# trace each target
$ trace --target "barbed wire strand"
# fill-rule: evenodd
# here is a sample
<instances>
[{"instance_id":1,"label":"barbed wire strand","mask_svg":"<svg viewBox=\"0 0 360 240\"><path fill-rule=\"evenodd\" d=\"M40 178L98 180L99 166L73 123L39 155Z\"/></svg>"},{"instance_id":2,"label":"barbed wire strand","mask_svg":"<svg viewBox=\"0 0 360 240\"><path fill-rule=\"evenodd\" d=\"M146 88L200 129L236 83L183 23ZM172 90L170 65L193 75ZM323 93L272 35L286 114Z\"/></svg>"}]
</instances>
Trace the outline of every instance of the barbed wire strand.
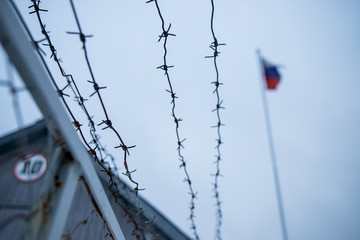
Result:
<instances>
[{"instance_id":1,"label":"barbed wire strand","mask_svg":"<svg viewBox=\"0 0 360 240\"><path fill-rule=\"evenodd\" d=\"M137 186L133 190L136 194L136 202L137 206L136 210L137 214L144 216L146 215L141 206L140 201L138 197L138 191L143 190L138 188L138 183L133 180L131 173L137 170L129 171L128 168L126 158L127 155L130 155L128 149L135 147L135 145L133 146L127 147L118 132L113 126L110 120L106 109L99 90L106 87L98 87L89 59L86 44L86 38L93 36L91 35L85 35L82 30L76 9L73 0L70 0L71 7L73 11L73 14L78 28L78 32L66 32L69 34L75 34L80 36L80 40L83 46L84 55L92 81L88 81L93 83L94 88L101 104L106 120L99 124L100 125L104 123L108 126L102 129L109 128L114 132L120 141L121 144L115 148L121 147L124 152L124 164L126 171L124 175L128 176L129 180ZM152 228L154 224L150 224L150 228Z\"/></svg>"},{"instance_id":2,"label":"barbed wire strand","mask_svg":"<svg viewBox=\"0 0 360 240\"><path fill-rule=\"evenodd\" d=\"M216 81L212 82L215 86L215 90L212 92L216 94L217 101L216 108L212 112L216 111L217 117L217 124L212 128L217 128L217 134L218 136L216 140L217 144L215 148L216 148L217 152L215 164L216 164L216 172L213 174L214 178L213 188L214 196L216 203L216 214L215 237L217 239L221 239L221 230L222 220L223 214L221 206L222 203L220 199L219 182L219 177L221 177L220 168L220 161L222 160L221 153L221 146L223 143L221 133L221 127L225 125L221 121L220 114L220 110L225 109L222 105L223 101L220 96L219 89L220 86L224 84L219 81L219 73L217 65L217 58L221 52L218 51L218 47L226 44L222 43L218 43L215 33L214 28L214 13L215 11L214 0L211 0L211 8L212 6L211 15L211 30L213 41L209 47L214 51L212 56L207 56L204 58L213 58L213 61L216 74Z\"/></svg>"},{"instance_id":3,"label":"barbed wire strand","mask_svg":"<svg viewBox=\"0 0 360 240\"><path fill-rule=\"evenodd\" d=\"M99 140L99 136L95 132L95 125L91 117L84 104L85 100L81 95L73 77L71 74L66 74L61 65L60 60L57 56L57 53L48 33L45 29L45 25L43 23L40 15L40 11L47 12L47 10L41 9L39 6L40 1L32 0L30 1L34 4L28 8L34 7L34 10L30 14L36 13L41 29L42 33L46 38L39 41L35 41L25 22L22 18L14 3L12 3L35 46L39 56L42 61L59 96L73 121L73 123L81 138L88 149L89 154L93 156L94 160L99 164L103 171L108 175L110 184L108 188L115 199L116 204L120 206L124 210L125 214L130 220L129 221L134 225L133 234L137 239L141 239L139 232L142 231L140 226L129 212L127 207L122 205L117 199L118 187L113 177L116 176L110 167L105 166L106 162L102 156L103 152L106 157L110 157L113 162L114 157L110 154L104 151L104 149ZM86 114L89 121L90 132L92 137L92 143L97 144L93 149L88 142L87 142L81 129L82 124L77 121L74 115L71 111L64 97L65 96L69 96L63 92L68 87L70 87L75 95L75 98ZM46 62L42 55L46 53L40 48L39 43L46 40L48 43L43 45L50 47L51 54L58 66L61 73L67 80L67 85L61 90L55 81L49 68L48 67ZM133 191L137 195L138 191L143 189L137 189L138 184ZM97 157L97 150L101 158ZM114 162L114 169L117 169ZM115 190L111 187L115 185ZM72 86L72 83L75 87L75 90Z\"/></svg>"},{"instance_id":4,"label":"barbed wire strand","mask_svg":"<svg viewBox=\"0 0 360 240\"><path fill-rule=\"evenodd\" d=\"M47 31L45 29L45 25L43 24L39 13L40 11L47 12L47 10L41 9L38 7L39 1L32 0L33 4L37 2L37 10L34 6L35 10L32 13L36 12L42 29L42 33L45 35L45 39L36 42L37 48L40 42L47 40L48 44L42 44L49 47L52 53L50 57L53 57L58 66L61 73L67 80L67 84L63 90L64 90L68 87L70 87L75 95L75 91L76 93L75 98L78 102L87 116L89 123L90 129L90 133L92 137L92 143L94 143L96 147L93 149L98 149L99 139L98 135L94 132L96 132L95 124L92 119L86 107L84 102L87 100L81 95L77 85L72 75L70 74L66 74L64 70L61 65L61 59L58 58L56 50L52 43ZM108 126L102 129L111 128L121 140L121 144L119 147L123 148L124 151L128 153L128 149L136 146L127 147L122 143L124 143L120 137L116 130L112 125L110 120L106 112L105 106L102 100L100 95L99 90L106 87L98 87L95 81L94 87L95 91L94 93L98 93L103 111L106 113L106 119L98 125L102 125L105 121ZM124 164L126 171L125 175L129 178L131 182L135 184L136 186L133 191L137 194L138 190L143 190L138 188L138 183L133 180L127 166L126 157L126 153L124 156ZM73 88L71 84L75 85ZM102 154L100 150L100 155Z\"/></svg>"},{"instance_id":5,"label":"barbed wire strand","mask_svg":"<svg viewBox=\"0 0 360 240\"><path fill-rule=\"evenodd\" d=\"M157 0L150 0L145 3L155 2L158 14L161 20L162 32L159 38L158 43L163 39L163 47L164 51L163 60L163 65L156 68L163 70L167 79L169 90L165 90L170 94L172 107L171 111L175 124L175 128L177 140L177 146L178 144L177 150L179 159L181 163L180 168L184 169L185 177L184 181L188 183L189 191L191 198L189 207L190 209L190 214L189 218L191 222L191 228L196 239L200 239L197 231L197 227L195 223L195 199L197 194L193 189L192 182L189 174L187 168L186 162L182 154L181 149L184 148L183 143L187 138L181 140L179 132L179 123L183 120L177 117L175 112L176 104L176 98L178 98L174 92L168 69L174 67L167 64L167 41L169 36L175 36L175 34L170 33L171 23L166 30L165 25L165 21L163 17Z\"/></svg>"},{"instance_id":6,"label":"barbed wire strand","mask_svg":"<svg viewBox=\"0 0 360 240\"><path fill-rule=\"evenodd\" d=\"M62 75L67 78L67 85L62 89L61 90L57 89L57 91L61 93L58 95L63 95L67 96L69 95L63 93L64 90L68 87L70 87L75 95L75 91L71 84L72 83L75 87L76 91L78 95L74 97L79 101L77 102L80 104L87 116L89 121L89 125L91 128L91 134L93 138L92 143L96 143L96 148L98 148L99 140L98 142L99 138L95 133L94 135L95 129L95 125L87 109L86 109L84 101L86 100L81 95L79 91L75 81L72 75L70 74L66 74L62 67L60 63L60 59L57 56L57 54L54 46L51 41L50 36L49 38L48 32L45 31L45 25L42 24L41 17L39 20L42 27L42 31L45 36L47 41L48 41L48 44L43 44L49 47L52 52L51 56L55 58L54 59L58 66ZM74 118L73 114L71 112L70 115ZM77 121L74 121L74 124L77 125ZM101 147L102 150L105 147ZM47 11L42 9L41 9L43 11ZM68 79L71 78L71 81ZM38 10L37 13L39 12ZM108 155L110 154L105 154Z\"/></svg>"},{"instance_id":7,"label":"barbed wire strand","mask_svg":"<svg viewBox=\"0 0 360 240\"><path fill-rule=\"evenodd\" d=\"M94 156L95 159L104 170L106 170L106 168L100 161L97 157L96 153L95 148L92 148L85 138L81 128L82 124L79 123L76 119L67 102L64 97L71 97L63 91L71 85L68 79L68 81L64 88L60 89L51 73L50 78L57 92L69 114L77 131L78 131L84 143L87 147L89 149L89 153ZM39 1L31 0L34 4L28 8L34 7L34 11L30 12L30 14L36 13L41 28L42 34L46 37L42 41L34 42L38 50L39 48L38 43L45 40L48 42L42 45L48 46L52 54L50 57L54 59L64 77L69 77L69 75L65 74L62 68L60 63L60 59L57 57L57 53L53 44L52 43L49 35L45 28L40 15L40 11L48 11L39 8ZM40 51L38 51L43 63L45 63L44 59L40 53ZM44 64L49 74L51 72L50 71L47 66L47 64ZM73 79L72 77L73 82L75 82ZM81 104L84 105L84 103Z\"/></svg>"},{"instance_id":8,"label":"barbed wire strand","mask_svg":"<svg viewBox=\"0 0 360 240\"><path fill-rule=\"evenodd\" d=\"M51 42L50 36L48 35L43 39L39 41L35 41L29 29L15 4L10 0L11 3L22 23L29 36L34 44L38 54L44 65L56 89L60 96L68 96L62 92L68 87L70 87L74 95L76 100L84 111L88 118L89 122L90 132L93 139L91 143L95 143L96 147L89 150L90 154L95 152L94 158L95 160L99 159L96 154L96 150L99 153L102 170L103 171L110 175L110 185L108 188L110 192L115 198L115 203L122 208L125 214L124 216L129 218L128 223L132 223L134 227L132 233L137 239L145 239L145 235L143 227L136 220L135 216L129 211L132 210L136 214L146 218L145 224L148 224L150 228L150 234L153 240L158 239L158 234L155 233L154 226L156 222L155 216L151 217L141 208L139 199L136 193L136 201L138 206L132 207L131 208L122 204L119 200L120 197L124 203L128 202L127 197L119 194L120 184L125 192L128 192L128 188L125 183L122 182L116 174L117 178L112 178L113 175L110 174L111 170L109 163L104 161L107 157L111 158L111 162L113 163L113 169L117 171L117 167L113 156L104 148L99 140L99 136L96 134L95 126L90 115L85 106L84 101L87 101L81 95L71 74L66 74L60 63L61 62L59 58L57 58L57 53L54 46ZM47 55L40 47L38 43L47 40L48 44L44 44L49 47L61 73L67 79L67 84L64 88L60 90L54 79L54 78L42 55ZM62 97L64 104L69 112L69 108L64 98ZM85 145L89 148L90 144L85 142ZM39 11L47 11L38 7ZM83 141L85 141L84 136L80 134ZM45 26L40 20L40 26ZM74 114L70 113L69 114L74 119ZM39 0L34 3L39 5ZM42 33L46 32L42 27ZM39 211L36 208L35 211ZM75 123L78 121L74 120ZM74 88L71 84L75 86Z\"/></svg>"},{"instance_id":9,"label":"barbed wire strand","mask_svg":"<svg viewBox=\"0 0 360 240\"><path fill-rule=\"evenodd\" d=\"M92 35L85 35L82 31L80 23L74 4L72 0L70 0L71 7L78 27L79 32L68 32L66 33L79 35L81 41L83 46L82 48L84 52L84 57L85 57L89 72L91 76L91 81L87 82L92 83L95 91L96 92L92 93L97 95L100 102L106 119L101 122L98 126L105 124L103 130L108 128L112 130L120 141L120 145L119 145L114 148L121 148L124 153L124 165L126 172L124 175L127 176L130 181L137 186L132 190L137 194L139 190L144 190L138 188L139 183L133 180L131 173L135 171L129 171L127 160L127 155L130 155L129 149L135 147L135 145L131 146L126 146L118 131L114 127L111 120L110 120L104 103L100 94L100 90L107 87L99 87L94 75L88 56L86 44L86 38L92 37Z\"/></svg>"}]
</instances>

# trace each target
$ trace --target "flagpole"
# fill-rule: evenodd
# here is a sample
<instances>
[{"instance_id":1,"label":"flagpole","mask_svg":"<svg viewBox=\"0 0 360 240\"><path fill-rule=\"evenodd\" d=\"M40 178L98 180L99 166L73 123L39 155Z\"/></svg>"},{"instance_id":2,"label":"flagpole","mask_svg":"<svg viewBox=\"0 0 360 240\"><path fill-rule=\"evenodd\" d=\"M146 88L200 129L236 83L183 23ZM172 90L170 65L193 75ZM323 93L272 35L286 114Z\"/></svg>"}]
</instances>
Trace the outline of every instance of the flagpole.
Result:
<instances>
[{"instance_id":1,"label":"flagpole","mask_svg":"<svg viewBox=\"0 0 360 240\"><path fill-rule=\"evenodd\" d=\"M286 222L285 215L282 198L280 183L277 165L274 147L270 118L269 111L265 89L265 79L264 79L262 58L259 50L257 50L258 59L260 64L261 73L260 82L261 93L262 97L264 113L268 139L270 155L271 159L273 173L276 192L277 200L278 207L280 220L283 240L288 240L288 236Z\"/></svg>"}]
</instances>

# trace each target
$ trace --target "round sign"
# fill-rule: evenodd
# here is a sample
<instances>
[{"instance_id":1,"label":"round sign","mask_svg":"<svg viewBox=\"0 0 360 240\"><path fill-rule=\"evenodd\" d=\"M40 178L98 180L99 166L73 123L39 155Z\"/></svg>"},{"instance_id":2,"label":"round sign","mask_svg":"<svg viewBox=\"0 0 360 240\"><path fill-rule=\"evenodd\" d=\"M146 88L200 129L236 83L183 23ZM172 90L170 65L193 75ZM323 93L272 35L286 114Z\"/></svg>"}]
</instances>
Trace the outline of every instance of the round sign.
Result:
<instances>
[{"instance_id":1,"label":"round sign","mask_svg":"<svg viewBox=\"0 0 360 240\"><path fill-rule=\"evenodd\" d=\"M45 157L43 155L39 154L34 154L18 160L14 168L14 174L16 178L20 181L25 182L30 182L35 181L41 178L45 173L47 169L47 161Z\"/></svg>"}]
</instances>

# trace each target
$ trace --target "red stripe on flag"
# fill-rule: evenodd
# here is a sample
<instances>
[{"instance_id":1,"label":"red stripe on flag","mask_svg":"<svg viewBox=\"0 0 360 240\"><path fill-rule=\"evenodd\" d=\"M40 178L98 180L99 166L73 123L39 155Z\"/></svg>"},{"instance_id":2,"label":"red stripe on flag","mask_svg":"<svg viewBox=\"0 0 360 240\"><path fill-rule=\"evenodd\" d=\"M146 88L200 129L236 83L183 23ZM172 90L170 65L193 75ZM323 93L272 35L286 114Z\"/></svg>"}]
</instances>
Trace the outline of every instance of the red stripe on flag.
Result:
<instances>
[{"instance_id":1,"label":"red stripe on flag","mask_svg":"<svg viewBox=\"0 0 360 240\"><path fill-rule=\"evenodd\" d=\"M274 90L275 90L277 86L280 81L280 78L278 78L266 77L267 89Z\"/></svg>"}]
</instances>

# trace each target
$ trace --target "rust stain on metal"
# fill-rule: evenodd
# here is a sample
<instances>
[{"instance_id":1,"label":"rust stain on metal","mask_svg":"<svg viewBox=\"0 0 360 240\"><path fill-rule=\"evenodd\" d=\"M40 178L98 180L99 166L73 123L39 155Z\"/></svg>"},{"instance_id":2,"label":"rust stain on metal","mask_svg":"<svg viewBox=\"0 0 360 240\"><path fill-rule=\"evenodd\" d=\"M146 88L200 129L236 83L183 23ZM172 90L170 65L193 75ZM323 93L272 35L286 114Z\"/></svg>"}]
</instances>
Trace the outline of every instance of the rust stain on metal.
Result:
<instances>
[{"instance_id":1,"label":"rust stain on metal","mask_svg":"<svg viewBox=\"0 0 360 240\"><path fill-rule=\"evenodd\" d=\"M62 187L63 183L60 179L59 175L57 173L54 177L54 185L56 189L58 189Z\"/></svg>"}]
</instances>

